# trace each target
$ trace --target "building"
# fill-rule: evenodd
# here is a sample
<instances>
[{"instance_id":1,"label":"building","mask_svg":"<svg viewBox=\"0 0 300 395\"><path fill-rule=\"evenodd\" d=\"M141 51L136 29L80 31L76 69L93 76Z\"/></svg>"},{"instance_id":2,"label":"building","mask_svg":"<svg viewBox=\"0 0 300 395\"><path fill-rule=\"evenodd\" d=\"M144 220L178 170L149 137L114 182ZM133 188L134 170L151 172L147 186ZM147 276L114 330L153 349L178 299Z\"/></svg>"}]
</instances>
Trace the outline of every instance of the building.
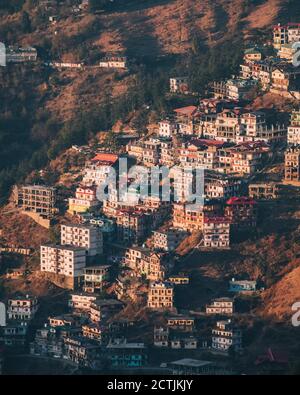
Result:
<instances>
[{"instance_id":1,"label":"building","mask_svg":"<svg viewBox=\"0 0 300 395\"><path fill-rule=\"evenodd\" d=\"M41 245L40 258L40 270L43 272L47 272L70 278L71 282L70 286L73 288L79 286L83 274L83 270L86 265L86 252L84 248L77 247L71 246L47 245Z\"/></svg>"},{"instance_id":2,"label":"building","mask_svg":"<svg viewBox=\"0 0 300 395\"><path fill-rule=\"evenodd\" d=\"M102 233L98 227L90 225L77 225L69 224L67 225L61 225L61 245L66 245L78 247L85 248L87 256L93 256L98 255L103 253L103 238Z\"/></svg>"},{"instance_id":3,"label":"building","mask_svg":"<svg viewBox=\"0 0 300 395\"><path fill-rule=\"evenodd\" d=\"M150 283L148 294L148 300L147 304L148 308L155 309L172 309L173 307L173 286L174 285L169 282L156 281Z\"/></svg>"},{"instance_id":4,"label":"building","mask_svg":"<svg viewBox=\"0 0 300 395\"><path fill-rule=\"evenodd\" d=\"M32 296L27 295L25 296L19 296L12 298L8 300L7 313L9 321L10 320L29 321L33 319L38 309L38 302L37 298Z\"/></svg>"},{"instance_id":5,"label":"building","mask_svg":"<svg viewBox=\"0 0 300 395\"><path fill-rule=\"evenodd\" d=\"M290 62L292 62L294 55L296 51L296 48L294 48L292 43L288 43L290 44L282 44L280 49L278 52L278 56L282 59L284 59Z\"/></svg>"},{"instance_id":6,"label":"building","mask_svg":"<svg viewBox=\"0 0 300 395\"><path fill-rule=\"evenodd\" d=\"M247 48L244 52L244 60L247 61L257 61L262 59L262 53L258 48L254 47L252 48Z\"/></svg>"},{"instance_id":7,"label":"building","mask_svg":"<svg viewBox=\"0 0 300 395\"><path fill-rule=\"evenodd\" d=\"M251 198L247 197L233 197L226 202L225 212L225 216L229 219L232 226L234 230L238 229L241 230L247 228L255 228L257 223L257 204L255 200Z\"/></svg>"},{"instance_id":8,"label":"building","mask_svg":"<svg viewBox=\"0 0 300 395\"><path fill-rule=\"evenodd\" d=\"M232 292L255 292L257 289L257 283L256 281L242 280L238 281L233 278L232 279L229 283L229 291Z\"/></svg>"},{"instance_id":9,"label":"building","mask_svg":"<svg viewBox=\"0 0 300 395\"><path fill-rule=\"evenodd\" d=\"M156 249L165 251L169 252L170 251L174 251L182 241L183 240L188 236L187 232L183 230L171 228L166 229L168 230L154 231L153 232L153 247Z\"/></svg>"},{"instance_id":10,"label":"building","mask_svg":"<svg viewBox=\"0 0 300 395\"><path fill-rule=\"evenodd\" d=\"M52 327L46 324L43 328L37 330L35 336L34 341L30 343L30 354L32 355L43 356L53 358L63 358L64 352L64 344L63 339L61 335L61 329L58 327Z\"/></svg>"},{"instance_id":11,"label":"building","mask_svg":"<svg viewBox=\"0 0 300 395\"><path fill-rule=\"evenodd\" d=\"M287 140L288 144L293 145L300 145L300 110L294 110L291 114L290 124L288 128L287 136Z\"/></svg>"},{"instance_id":12,"label":"building","mask_svg":"<svg viewBox=\"0 0 300 395\"><path fill-rule=\"evenodd\" d=\"M91 340L94 340L100 343L101 345L103 338L103 329L99 324L95 323L90 323L82 325L82 335L87 338Z\"/></svg>"},{"instance_id":13,"label":"building","mask_svg":"<svg viewBox=\"0 0 300 395\"><path fill-rule=\"evenodd\" d=\"M99 292L102 290L104 284L106 284L109 279L110 275L110 270L111 266L109 265L97 265L93 266L89 266L83 269L83 291L86 292L92 293Z\"/></svg>"},{"instance_id":14,"label":"building","mask_svg":"<svg viewBox=\"0 0 300 395\"><path fill-rule=\"evenodd\" d=\"M170 79L170 92L173 93L179 93L183 94L184 93L188 93L189 88L188 87L188 77L173 77L171 78Z\"/></svg>"},{"instance_id":15,"label":"building","mask_svg":"<svg viewBox=\"0 0 300 395\"><path fill-rule=\"evenodd\" d=\"M208 216L204 218L203 233L203 246L206 248L210 248L225 249L229 248L230 244L230 232L231 222L229 218L222 216Z\"/></svg>"},{"instance_id":16,"label":"building","mask_svg":"<svg viewBox=\"0 0 300 395\"><path fill-rule=\"evenodd\" d=\"M147 363L147 351L146 347L144 343L131 343L124 339L115 339L110 341L106 348L106 352L112 368L120 369L125 368L137 368L144 367Z\"/></svg>"},{"instance_id":17,"label":"building","mask_svg":"<svg viewBox=\"0 0 300 395\"><path fill-rule=\"evenodd\" d=\"M83 182L86 186L90 186L94 185L99 186L107 180L107 176L111 173L111 169L116 166L119 159L119 156L115 154L101 152L96 155L85 167L84 172Z\"/></svg>"},{"instance_id":18,"label":"building","mask_svg":"<svg viewBox=\"0 0 300 395\"><path fill-rule=\"evenodd\" d=\"M153 342L154 346L162 348L163 347L168 347L169 345L169 329L168 327L160 326L155 326L154 329L154 333Z\"/></svg>"},{"instance_id":19,"label":"building","mask_svg":"<svg viewBox=\"0 0 300 395\"><path fill-rule=\"evenodd\" d=\"M91 368L95 363L98 357L100 350L100 345L86 337L80 336L73 336L64 338L64 358L71 361L77 365Z\"/></svg>"},{"instance_id":20,"label":"building","mask_svg":"<svg viewBox=\"0 0 300 395\"><path fill-rule=\"evenodd\" d=\"M114 315L118 313L122 310L123 306L123 303L117 300L113 299L101 299L99 298L97 299L91 303L90 308L90 320L94 323L98 323L106 321Z\"/></svg>"},{"instance_id":21,"label":"building","mask_svg":"<svg viewBox=\"0 0 300 395\"><path fill-rule=\"evenodd\" d=\"M242 334L241 330L233 325L231 320L229 318L228 320L218 321L216 324L215 328L212 329L212 349L218 351L226 353L231 349L238 353L242 351Z\"/></svg>"},{"instance_id":22,"label":"building","mask_svg":"<svg viewBox=\"0 0 300 395\"><path fill-rule=\"evenodd\" d=\"M128 65L127 58L124 56L106 56L100 61L99 66L99 67L104 68L123 69L127 69Z\"/></svg>"},{"instance_id":23,"label":"building","mask_svg":"<svg viewBox=\"0 0 300 395\"><path fill-rule=\"evenodd\" d=\"M172 136L177 134L178 127L177 126L176 122L175 122L171 120L167 119L159 122L159 128L158 133L160 137L167 138L172 137Z\"/></svg>"},{"instance_id":24,"label":"building","mask_svg":"<svg viewBox=\"0 0 300 395\"><path fill-rule=\"evenodd\" d=\"M68 302L70 308L77 310L84 310L88 312L89 312L92 301L93 302L98 298L93 294L88 293L84 292L73 292L75 293L71 293L69 303Z\"/></svg>"},{"instance_id":25,"label":"building","mask_svg":"<svg viewBox=\"0 0 300 395\"><path fill-rule=\"evenodd\" d=\"M277 199L279 195L279 185L274 182L261 182L259 183L250 183L248 186L248 193L250 198L259 200L260 199L267 199L265 200Z\"/></svg>"},{"instance_id":26,"label":"building","mask_svg":"<svg viewBox=\"0 0 300 395\"><path fill-rule=\"evenodd\" d=\"M6 62L9 63L18 63L31 62L35 62L37 59L37 51L35 48L31 47L24 47L10 46L7 48L6 55Z\"/></svg>"},{"instance_id":27,"label":"building","mask_svg":"<svg viewBox=\"0 0 300 395\"><path fill-rule=\"evenodd\" d=\"M204 220L204 210L203 206L198 205L194 204L180 203L174 203L173 208L173 226L176 228L182 229L190 232L204 229L203 228Z\"/></svg>"},{"instance_id":28,"label":"building","mask_svg":"<svg viewBox=\"0 0 300 395\"><path fill-rule=\"evenodd\" d=\"M23 210L30 212L37 213L46 218L52 217L57 211L55 208L56 200L56 188L52 187L37 185L26 185L21 186L15 186L14 191L13 190L15 204Z\"/></svg>"},{"instance_id":29,"label":"building","mask_svg":"<svg viewBox=\"0 0 300 395\"><path fill-rule=\"evenodd\" d=\"M83 185L76 188L75 197L71 198L69 198L69 203L68 212L74 215L75 214L85 213L85 212L94 210L99 204L99 200L97 199L96 192L96 187L94 186L88 187Z\"/></svg>"},{"instance_id":30,"label":"building","mask_svg":"<svg viewBox=\"0 0 300 395\"><path fill-rule=\"evenodd\" d=\"M204 174L204 193L206 199L228 199L234 196L238 196L241 194L242 186L242 181L240 178L230 175L219 173L215 171L210 171L206 170Z\"/></svg>"},{"instance_id":31,"label":"building","mask_svg":"<svg viewBox=\"0 0 300 395\"><path fill-rule=\"evenodd\" d=\"M167 316L167 327L171 330L179 331L184 332L193 332L195 328L195 320L193 317L187 316L177 315Z\"/></svg>"},{"instance_id":32,"label":"building","mask_svg":"<svg viewBox=\"0 0 300 395\"><path fill-rule=\"evenodd\" d=\"M197 360L189 358L185 358L180 360L172 362L168 362L167 365L171 370L173 375L183 376L184 375L212 375L217 374L216 369L214 363L209 361Z\"/></svg>"},{"instance_id":33,"label":"building","mask_svg":"<svg viewBox=\"0 0 300 395\"><path fill-rule=\"evenodd\" d=\"M299 182L300 180L300 145L295 145L297 146L292 146L288 148L285 152L285 181L292 182Z\"/></svg>"},{"instance_id":34,"label":"building","mask_svg":"<svg viewBox=\"0 0 300 395\"><path fill-rule=\"evenodd\" d=\"M189 275L182 273L177 273L179 274L174 274L168 277L168 281L175 285L187 285L190 283L190 279Z\"/></svg>"},{"instance_id":35,"label":"building","mask_svg":"<svg viewBox=\"0 0 300 395\"><path fill-rule=\"evenodd\" d=\"M300 41L300 24L298 23L289 23L285 25L277 24L277 25L273 27L273 44L274 48L280 50L283 45Z\"/></svg>"},{"instance_id":36,"label":"building","mask_svg":"<svg viewBox=\"0 0 300 395\"><path fill-rule=\"evenodd\" d=\"M234 303L233 299L229 298L216 298L218 299L213 299L211 303L208 305L206 305L206 314L217 315L232 315L234 312Z\"/></svg>"}]
</instances>

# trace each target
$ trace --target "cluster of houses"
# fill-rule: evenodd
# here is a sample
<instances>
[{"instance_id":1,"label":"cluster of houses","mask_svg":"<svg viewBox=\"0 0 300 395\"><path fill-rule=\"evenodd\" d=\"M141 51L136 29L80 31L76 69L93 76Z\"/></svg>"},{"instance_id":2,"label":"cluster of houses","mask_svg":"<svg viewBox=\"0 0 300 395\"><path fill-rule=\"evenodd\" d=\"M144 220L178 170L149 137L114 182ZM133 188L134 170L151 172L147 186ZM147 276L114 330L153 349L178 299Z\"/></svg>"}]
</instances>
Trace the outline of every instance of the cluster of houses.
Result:
<instances>
[{"instance_id":1,"label":"cluster of houses","mask_svg":"<svg viewBox=\"0 0 300 395\"><path fill-rule=\"evenodd\" d=\"M213 84L214 97L201 99L198 104L175 109L167 118L161 120L152 134L138 139L131 139L122 152L95 152L88 147L72 147L86 156L86 163L78 173L79 180L69 192L68 198L61 201L56 187L41 185L19 185L14 188L13 199L16 207L42 225L49 228L59 214L66 214L60 224L60 243L40 245L40 271L43 276L69 291L69 301L64 314L49 316L47 322L31 336L30 351L32 355L64 359L82 367L94 369L110 368L115 369L145 367L150 349L204 350L223 355L243 352L242 329L237 319L236 299L240 293L257 294L257 281L232 279L229 283L228 293L215 298L202 308L200 319L206 319L210 326L208 335L202 336L197 314L178 311L175 296L191 284L190 275L179 271L177 250L192 236L197 235L196 250L216 252L230 248L240 234L247 235L256 229L259 219L259 200L279 199L280 184L272 181L254 181L255 175L273 162L279 152L284 153L285 183L300 183L300 112L297 108L291 113L289 125L268 123L266 114L262 111L253 111L243 106L243 102L257 87L297 95L293 87L300 73L291 63L293 53L288 51L300 34L300 27L292 25L274 27L274 47L278 52L278 57L265 57L257 47L246 50L240 77ZM0 337L6 346L26 344L31 323L38 309L37 298L27 295L9 299L3 313L0 306ZM136 304L153 316L160 313L163 319L153 323L152 341L132 335L142 323L126 316L126 306ZM167 363L173 372L204 374L216 369L212 362L188 359ZM170 93L188 94L188 80L185 76L170 79ZM117 56L104 58L99 65L104 68L127 68L126 58ZM153 169L167 170L154 179ZM129 166L127 171L119 172L124 159ZM121 251L121 257L111 257L110 252ZM156 181L157 190L151 194L142 192L151 191ZM169 194L163 194L165 185Z\"/></svg>"}]
</instances>

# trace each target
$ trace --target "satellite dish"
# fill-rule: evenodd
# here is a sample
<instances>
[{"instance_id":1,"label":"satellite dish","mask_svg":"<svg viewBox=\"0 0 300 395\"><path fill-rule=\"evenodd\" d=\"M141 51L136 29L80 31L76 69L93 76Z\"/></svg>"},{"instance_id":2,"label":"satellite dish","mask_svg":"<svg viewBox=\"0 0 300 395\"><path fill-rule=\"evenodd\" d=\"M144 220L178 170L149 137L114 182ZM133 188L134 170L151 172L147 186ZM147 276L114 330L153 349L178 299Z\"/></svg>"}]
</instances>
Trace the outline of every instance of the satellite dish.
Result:
<instances>
[{"instance_id":1,"label":"satellite dish","mask_svg":"<svg viewBox=\"0 0 300 395\"><path fill-rule=\"evenodd\" d=\"M4 303L0 302L0 327L6 326L6 308Z\"/></svg>"}]
</instances>

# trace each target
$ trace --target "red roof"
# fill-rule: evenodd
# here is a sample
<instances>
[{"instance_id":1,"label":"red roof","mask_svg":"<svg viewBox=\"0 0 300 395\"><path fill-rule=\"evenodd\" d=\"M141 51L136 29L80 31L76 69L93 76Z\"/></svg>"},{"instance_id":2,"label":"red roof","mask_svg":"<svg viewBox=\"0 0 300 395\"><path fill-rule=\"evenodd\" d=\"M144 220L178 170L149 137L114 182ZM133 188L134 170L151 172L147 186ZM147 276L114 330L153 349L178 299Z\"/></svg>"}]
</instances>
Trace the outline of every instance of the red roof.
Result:
<instances>
[{"instance_id":1,"label":"red roof","mask_svg":"<svg viewBox=\"0 0 300 395\"><path fill-rule=\"evenodd\" d=\"M191 142L192 145L199 146L215 146L220 147L224 145L226 143L223 141L218 140L200 139L192 139Z\"/></svg>"},{"instance_id":2,"label":"red roof","mask_svg":"<svg viewBox=\"0 0 300 395\"><path fill-rule=\"evenodd\" d=\"M256 202L254 199L247 197L232 197L225 203L228 205L240 205L249 204L253 205L257 203Z\"/></svg>"},{"instance_id":3,"label":"red roof","mask_svg":"<svg viewBox=\"0 0 300 395\"><path fill-rule=\"evenodd\" d=\"M92 161L99 162L104 162L108 164L114 164L118 159L118 155L114 154L106 153L98 153L92 160Z\"/></svg>"},{"instance_id":4,"label":"red roof","mask_svg":"<svg viewBox=\"0 0 300 395\"><path fill-rule=\"evenodd\" d=\"M196 106L185 106L187 107L177 108L179 109L174 109L174 113L175 111L178 115L179 114L190 116L194 114L196 112L197 108Z\"/></svg>"}]
</instances>

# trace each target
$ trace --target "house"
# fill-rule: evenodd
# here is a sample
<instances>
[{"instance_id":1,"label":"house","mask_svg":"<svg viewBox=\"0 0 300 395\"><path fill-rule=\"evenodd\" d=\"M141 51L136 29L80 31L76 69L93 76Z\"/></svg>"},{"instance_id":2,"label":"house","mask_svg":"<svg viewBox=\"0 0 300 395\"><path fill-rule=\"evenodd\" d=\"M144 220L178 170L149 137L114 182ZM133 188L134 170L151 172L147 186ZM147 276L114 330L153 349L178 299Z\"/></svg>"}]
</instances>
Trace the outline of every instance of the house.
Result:
<instances>
[{"instance_id":1,"label":"house","mask_svg":"<svg viewBox=\"0 0 300 395\"><path fill-rule=\"evenodd\" d=\"M27 295L25 296L17 296L8 300L7 313L8 319L10 320L31 321L34 317L38 309L38 302L37 298L32 296Z\"/></svg>"},{"instance_id":2,"label":"house","mask_svg":"<svg viewBox=\"0 0 300 395\"><path fill-rule=\"evenodd\" d=\"M236 78L235 79L231 79L227 81L226 86L226 98L233 100L239 101L242 100L246 100L252 90L257 86L257 82L254 80L248 80Z\"/></svg>"},{"instance_id":3,"label":"house","mask_svg":"<svg viewBox=\"0 0 300 395\"><path fill-rule=\"evenodd\" d=\"M98 227L90 225L81 225L67 224L65 225L61 225L61 245L65 245L74 246L78 247L85 248L87 256L94 256L103 253L103 238L102 233Z\"/></svg>"},{"instance_id":4,"label":"house","mask_svg":"<svg viewBox=\"0 0 300 395\"><path fill-rule=\"evenodd\" d=\"M203 233L203 246L206 248L212 248L225 249L229 248L230 244L230 229L231 223L230 219L224 216L208 216L204 218Z\"/></svg>"},{"instance_id":5,"label":"house","mask_svg":"<svg viewBox=\"0 0 300 395\"><path fill-rule=\"evenodd\" d=\"M102 343L103 333L102 327L98 324L100 323L88 323L83 325L82 326L82 333L83 337L85 337L91 340L94 340L100 343Z\"/></svg>"},{"instance_id":6,"label":"house","mask_svg":"<svg viewBox=\"0 0 300 395\"><path fill-rule=\"evenodd\" d=\"M63 358L64 352L64 344L63 339L61 335L61 327L52 327L46 324L43 328L36 330L34 341L30 343L30 354L32 355L43 356L53 358Z\"/></svg>"},{"instance_id":7,"label":"house","mask_svg":"<svg viewBox=\"0 0 300 395\"><path fill-rule=\"evenodd\" d=\"M206 314L217 315L217 314L224 315L232 315L234 312L234 300L230 298L215 298L217 299L213 299L209 305L206 305Z\"/></svg>"},{"instance_id":8,"label":"house","mask_svg":"<svg viewBox=\"0 0 300 395\"><path fill-rule=\"evenodd\" d=\"M180 315L171 315L173 316L169 316L166 318L167 322L167 327L171 330L179 331L184 332L193 332L195 327L195 320L193 317Z\"/></svg>"},{"instance_id":9,"label":"house","mask_svg":"<svg viewBox=\"0 0 300 395\"><path fill-rule=\"evenodd\" d=\"M256 47L252 47L254 48L249 48L245 49L244 54L244 60L247 61L257 61L262 59L262 51L261 51Z\"/></svg>"},{"instance_id":10,"label":"house","mask_svg":"<svg viewBox=\"0 0 300 395\"><path fill-rule=\"evenodd\" d=\"M188 85L188 77L174 77L170 78L170 92L173 93L188 93L189 88Z\"/></svg>"},{"instance_id":11,"label":"house","mask_svg":"<svg viewBox=\"0 0 300 395\"><path fill-rule=\"evenodd\" d=\"M147 304L148 308L153 309L172 309L173 307L173 286L174 285L169 282L156 281L150 283L148 294L148 300Z\"/></svg>"},{"instance_id":12,"label":"house","mask_svg":"<svg viewBox=\"0 0 300 395\"><path fill-rule=\"evenodd\" d=\"M94 186L88 187L83 185L76 188L75 197L73 198L69 198L69 202L68 211L71 214L79 214L84 213L88 211L94 210L99 204L99 200L97 199L96 192L96 187Z\"/></svg>"},{"instance_id":13,"label":"house","mask_svg":"<svg viewBox=\"0 0 300 395\"><path fill-rule=\"evenodd\" d=\"M175 114L175 118L178 125L178 133L182 135L193 135L195 131L195 128L196 120L199 115L198 110L196 106L185 106L187 107L178 108L174 110Z\"/></svg>"},{"instance_id":14,"label":"house","mask_svg":"<svg viewBox=\"0 0 300 395\"><path fill-rule=\"evenodd\" d=\"M160 326L154 326L154 334L153 343L155 347L161 347L159 348L168 347L169 345L169 329L168 327Z\"/></svg>"},{"instance_id":15,"label":"house","mask_svg":"<svg viewBox=\"0 0 300 395\"><path fill-rule=\"evenodd\" d=\"M197 349L198 342L194 335L188 335L184 333L172 333L170 337L170 348L173 349Z\"/></svg>"},{"instance_id":16,"label":"house","mask_svg":"<svg viewBox=\"0 0 300 395\"><path fill-rule=\"evenodd\" d=\"M201 230L203 229L204 219L204 210L203 206L198 205L194 204L182 203L174 203L173 208L173 227L192 232L192 231Z\"/></svg>"},{"instance_id":17,"label":"house","mask_svg":"<svg viewBox=\"0 0 300 395\"><path fill-rule=\"evenodd\" d=\"M92 301L93 302L98 298L93 294L88 293L84 292L74 292L70 295L71 297L68 304L70 308L77 310L81 310L89 312Z\"/></svg>"},{"instance_id":18,"label":"house","mask_svg":"<svg viewBox=\"0 0 300 395\"><path fill-rule=\"evenodd\" d=\"M99 64L99 67L102 68L125 69L129 68L128 67L128 62L126 57L124 56L107 56L103 58L102 58Z\"/></svg>"},{"instance_id":19,"label":"house","mask_svg":"<svg viewBox=\"0 0 300 395\"><path fill-rule=\"evenodd\" d=\"M41 245L40 258L40 270L43 272L47 272L62 276L69 278L71 288L77 287L80 285L84 267L86 266L86 250L83 248L71 246L47 245Z\"/></svg>"},{"instance_id":20,"label":"house","mask_svg":"<svg viewBox=\"0 0 300 395\"><path fill-rule=\"evenodd\" d=\"M123 306L123 303L117 300L113 299L101 299L99 298L97 299L91 303L90 308L90 320L95 323L99 323L101 321L106 321L114 315L118 313L122 310Z\"/></svg>"},{"instance_id":21,"label":"house","mask_svg":"<svg viewBox=\"0 0 300 395\"><path fill-rule=\"evenodd\" d=\"M159 122L159 126L158 135L161 137L172 137L172 136L177 134L178 126L177 128L177 123L171 120L167 119L166 119Z\"/></svg>"},{"instance_id":22,"label":"house","mask_svg":"<svg viewBox=\"0 0 300 395\"><path fill-rule=\"evenodd\" d=\"M300 24L298 23L289 23L285 25L281 25L280 23L273 27L273 44L274 48L280 50L282 46L283 45L300 41Z\"/></svg>"},{"instance_id":23,"label":"house","mask_svg":"<svg viewBox=\"0 0 300 395\"><path fill-rule=\"evenodd\" d=\"M92 266L89 266L83 269L83 288L84 292L94 293L102 290L103 286L109 279L111 266L109 265L96 265Z\"/></svg>"},{"instance_id":24,"label":"house","mask_svg":"<svg viewBox=\"0 0 300 395\"><path fill-rule=\"evenodd\" d=\"M180 360L167 363L168 368L171 369L173 375L177 375L181 376L186 375L211 375L216 374L216 368L213 362L193 359L189 358L185 358Z\"/></svg>"},{"instance_id":25,"label":"house","mask_svg":"<svg viewBox=\"0 0 300 395\"><path fill-rule=\"evenodd\" d=\"M242 186L242 182L241 178L236 177L232 175L224 174L213 171L206 170L204 174L204 193L206 199L228 199L234 196L238 196L241 194Z\"/></svg>"},{"instance_id":26,"label":"house","mask_svg":"<svg viewBox=\"0 0 300 395\"><path fill-rule=\"evenodd\" d=\"M174 251L182 241L183 240L187 237L188 233L186 231L172 228L168 228L167 230L163 230L153 231L153 248L160 250L167 251L167 252Z\"/></svg>"},{"instance_id":27,"label":"house","mask_svg":"<svg viewBox=\"0 0 300 395\"><path fill-rule=\"evenodd\" d=\"M280 49L278 52L278 56L283 59L288 60L286 61L292 62L293 60L294 55L296 51L296 48L294 48L292 43L288 43L290 44L282 44Z\"/></svg>"},{"instance_id":28,"label":"house","mask_svg":"<svg viewBox=\"0 0 300 395\"><path fill-rule=\"evenodd\" d=\"M225 216L229 219L232 226L234 230L238 229L241 230L247 228L255 228L257 223L257 204L255 200L251 198L247 197L231 197L226 203L225 212Z\"/></svg>"},{"instance_id":29,"label":"house","mask_svg":"<svg viewBox=\"0 0 300 395\"><path fill-rule=\"evenodd\" d=\"M233 325L232 320L228 319L229 320L217 321L216 326L212 330L212 349L221 352L228 353L231 348L236 352L240 353L242 350L242 334L241 330Z\"/></svg>"},{"instance_id":30,"label":"house","mask_svg":"<svg viewBox=\"0 0 300 395\"><path fill-rule=\"evenodd\" d=\"M54 328L57 327L70 326L70 327L75 325L76 323L76 318L74 315L70 314L62 314L64 315L52 316L48 317L49 325Z\"/></svg>"},{"instance_id":31,"label":"house","mask_svg":"<svg viewBox=\"0 0 300 395\"><path fill-rule=\"evenodd\" d=\"M268 200L273 199L277 199L279 195L279 186L277 183L273 182L262 182L258 183L250 183L248 186L248 193L250 198L255 199L264 199Z\"/></svg>"},{"instance_id":32,"label":"house","mask_svg":"<svg viewBox=\"0 0 300 395\"><path fill-rule=\"evenodd\" d=\"M144 367L147 363L147 351L146 347L144 343L131 343L124 339L115 339L110 341L106 348L106 352L112 368L120 369L125 368L137 368Z\"/></svg>"},{"instance_id":33,"label":"house","mask_svg":"<svg viewBox=\"0 0 300 395\"><path fill-rule=\"evenodd\" d=\"M175 285L187 285L190 283L190 279L189 275L182 273L178 273L180 274L174 274L168 277L168 281Z\"/></svg>"},{"instance_id":34,"label":"house","mask_svg":"<svg viewBox=\"0 0 300 395\"><path fill-rule=\"evenodd\" d=\"M187 143L182 144L179 150L178 160L183 168L193 167L197 168L213 169L218 166L218 153L221 148L225 145L223 141L219 140L199 139L193 139Z\"/></svg>"},{"instance_id":35,"label":"house","mask_svg":"<svg viewBox=\"0 0 300 395\"><path fill-rule=\"evenodd\" d=\"M298 110L293 110L292 114L291 112L290 124L288 128L287 136L287 140L288 144L293 145L300 145L300 111Z\"/></svg>"},{"instance_id":36,"label":"house","mask_svg":"<svg viewBox=\"0 0 300 395\"><path fill-rule=\"evenodd\" d=\"M17 207L19 207L25 211L36 213L46 218L50 218L58 211L55 207L56 201L56 188L52 187L45 186L39 185L23 185L21 186L15 186L13 191L14 201Z\"/></svg>"},{"instance_id":37,"label":"house","mask_svg":"<svg viewBox=\"0 0 300 395\"><path fill-rule=\"evenodd\" d=\"M37 51L35 48L31 47L26 47L10 46L7 48L6 55L6 62L9 63L16 63L33 62L37 61Z\"/></svg>"},{"instance_id":38,"label":"house","mask_svg":"<svg viewBox=\"0 0 300 395\"><path fill-rule=\"evenodd\" d=\"M292 146L288 148L285 152L285 181L290 182L299 182L300 180L300 145L295 145L297 146Z\"/></svg>"},{"instance_id":39,"label":"house","mask_svg":"<svg viewBox=\"0 0 300 395\"><path fill-rule=\"evenodd\" d=\"M232 279L229 283L229 291L232 292L255 292L257 289L257 283L256 281L242 280L238 281L233 278Z\"/></svg>"},{"instance_id":40,"label":"house","mask_svg":"<svg viewBox=\"0 0 300 395\"><path fill-rule=\"evenodd\" d=\"M87 367L91 368L95 363L98 357L100 349L100 345L86 337L80 336L73 336L64 338L64 358L71 361L76 364L80 366Z\"/></svg>"},{"instance_id":41,"label":"house","mask_svg":"<svg viewBox=\"0 0 300 395\"><path fill-rule=\"evenodd\" d=\"M83 185L90 186L94 185L98 186L105 182L108 176L112 170L111 169L116 167L119 159L119 156L115 154L109 153L100 152L93 158L91 160L86 166L84 170Z\"/></svg>"}]
</instances>

